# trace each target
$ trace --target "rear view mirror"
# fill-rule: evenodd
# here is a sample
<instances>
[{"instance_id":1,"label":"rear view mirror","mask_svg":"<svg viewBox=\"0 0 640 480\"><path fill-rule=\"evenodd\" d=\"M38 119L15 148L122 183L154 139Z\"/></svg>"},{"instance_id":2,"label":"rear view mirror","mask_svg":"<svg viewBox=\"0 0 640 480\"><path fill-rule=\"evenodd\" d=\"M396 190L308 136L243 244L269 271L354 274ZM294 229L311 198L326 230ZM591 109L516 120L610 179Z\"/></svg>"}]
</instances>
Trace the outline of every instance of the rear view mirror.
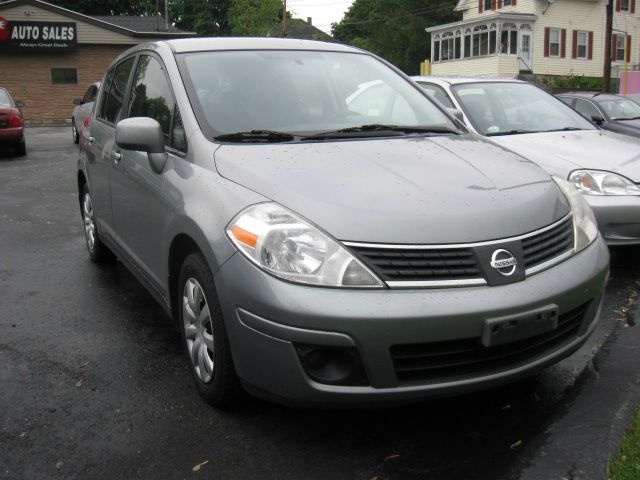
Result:
<instances>
[{"instance_id":1,"label":"rear view mirror","mask_svg":"<svg viewBox=\"0 0 640 480\"><path fill-rule=\"evenodd\" d=\"M151 168L155 173L161 173L164 168L168 157L165 151L165 147L164 138L160 124L156 120L146 117L135 117L120 121L116 126L116 143L121 149L147 152Z\"/></svg>"},{"instance_id":2,"label":"rear view mirror","mask_svg":"<svg viewBox=\"0 0 640 480\"><path fill-rule=\"evenodd\" d=\"M17 108L23 108L25 105L24 101L18 100L19 101L15 101L15 104Z\"/></svg>"},{"instance_id":3,"label":"rear view mirror","mask_svg":"<svg viewBox=\"0 0 640 480\"><path fill-rule=\"evenodd\" d=\"M79 106L83 104L83 103L82 99L78 98L77 98L72 101L73 105Z\"/></svg>"},{"instance_id":4,"label":"rear view mirror","mask_svg":"<svg viewBox=\"0 0 640 480\"><path fill-rule=\"evenodd\" d=\"M602 125L605 121L603 117L599 114L595 114L591 115L591 120L597 125Z\"/></svg>"}]
</instances>

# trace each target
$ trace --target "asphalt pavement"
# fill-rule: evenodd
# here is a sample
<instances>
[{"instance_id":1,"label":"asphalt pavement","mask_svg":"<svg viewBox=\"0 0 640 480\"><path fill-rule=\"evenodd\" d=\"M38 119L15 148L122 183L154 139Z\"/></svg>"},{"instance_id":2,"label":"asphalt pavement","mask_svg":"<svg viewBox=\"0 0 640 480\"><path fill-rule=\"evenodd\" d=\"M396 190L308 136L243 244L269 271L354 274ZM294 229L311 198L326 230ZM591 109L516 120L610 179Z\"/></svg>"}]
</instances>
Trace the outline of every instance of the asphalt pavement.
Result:
<instances>
[{"instance_id":1,"label":"asphalt pavement","mask_svg":"<svg viewBox=\"0 0 640 480\"><path fill-rule=\"evenodd\" d=\"M72 143L70 128L29 128L27 157L14 159L10 151L0 152L0 479L74 478L83 479L145 478L162 479L203 478L228 479L429 479L466 479L569 478L562 461L541 466L541 457L553 457L556 439L571 430L571 414L583 399L607 404L606 392L619 391L627 409L621 414L611 395L609 414L586 411L577 421L592 425L594 415L608 425L606 450L613 450L638 400L622 387L637 384L635 327L627 325L627 310L640 289L640 248L620 248L612 250L612 268L601 323L587 344L573 356L529 379L488 391L401 407L370 410L330 411L292 409L248 397L232 411L217 411L199 399L181 352L178 330L152 298L120 263L98 266L88 261L77 198L76 173L77 146ZM569 472L582 471L583 478L593 478L570 462ZM594 385L609 385L593 398Z\"/></svg>"}]
</instances>

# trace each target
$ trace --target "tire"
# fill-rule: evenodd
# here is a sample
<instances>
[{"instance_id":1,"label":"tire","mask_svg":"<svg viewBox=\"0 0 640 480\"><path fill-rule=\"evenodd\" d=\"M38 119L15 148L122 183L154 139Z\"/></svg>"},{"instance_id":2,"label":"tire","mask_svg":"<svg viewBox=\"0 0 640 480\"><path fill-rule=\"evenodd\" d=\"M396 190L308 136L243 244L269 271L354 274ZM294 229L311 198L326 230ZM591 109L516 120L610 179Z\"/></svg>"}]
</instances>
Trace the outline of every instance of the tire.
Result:
<instances>
[{"instance_id":1,"label":"tire","mask_svg":"<svg viewBox=\"0 0 640 480\"><path fill-rule=\"evenodd\" d=\"M76 127L75 120L74 118L71 119L72 125L72 135L74 143L77 144L79 143L79 133Z\"/></svg>"},{"instance_id":2,"label":"tire","mask_svg":"<svg viewBox=\"0 0 640 480\"><path fill-rule=\"evenodd\" d=\"M26 142L24 138L23 140L15 145L15 156L17 157L21 157L26 156Z\"/></svg>"},{"instance_id":3,"label":"tire","mask_svg":"<svg viewBox=\"0 0 640 480\"><path fill-rule=\"evenodd\" d=\"M191 372L199 393L207 402L216 407L229 407L238 399L242 391L234 366L222 313L211 272L202 254L195 253L188 256L183 263L179 276L177 298L179 299L178 314L179 325L183 346Z\"/></svg>"},{"instance_id":4,"label":"tire","mask_svg":"<svg viewBox=\"0 0 640 480\"><path fill-rule=\"evenodd\" d=\"M85 236L85 243L91 260L96 263L100 263L108 261L113 261L115 258L113 254L102 242L99 235L92 206L91 198L87 184L85 183L82 189L81 211L83 220Z\"/></svg>"}]
</instances>

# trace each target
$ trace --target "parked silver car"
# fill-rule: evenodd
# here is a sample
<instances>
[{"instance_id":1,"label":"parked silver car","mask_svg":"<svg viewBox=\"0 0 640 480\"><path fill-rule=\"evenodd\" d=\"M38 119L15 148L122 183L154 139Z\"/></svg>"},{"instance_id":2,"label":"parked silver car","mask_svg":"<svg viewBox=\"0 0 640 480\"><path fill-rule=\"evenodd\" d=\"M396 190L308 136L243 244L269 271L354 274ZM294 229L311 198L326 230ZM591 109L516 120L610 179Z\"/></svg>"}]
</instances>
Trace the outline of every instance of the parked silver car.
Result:
<instances>
[{"instance_id":1,"label":"parked silver car","mask_svg":"<svg viewBox=\"0 0 640 480\"><path fill-rule=\"evenodd\" d=\"M631 136L640 137L640 105L631 100L619 95L595 93L580 93L569 93L557 95L560 99L568 105L603 129Z\"/></svg>"},{"instance_id":2,"label":"parked silver car","mask_svg":"<svg viewBox=\"0 0 640 480\"><path fill-rule=\"evenodd\" d=\"M552 178L534 164L473 135L399 71L369 53L338 44L281 39L217 38L158 42L136 46L117 58L104 76L88 138L78 163L78 190L89 256L97 262L115 253L177 322L192 375L201 395L216 406L230 403L241 387L265 398L316 405L400 401L485 388L530 374L574 352L595 329L608 270L608 252L584 199L566 180ZM384 86L388 99L352 97L366 83Z\"/></svg>"},{"instance_id":3,"label":"parked silver car","mask_svg":"<svg viewBox=\"0 0 640 480\"><path fill-rule=\"evenodd\" d=\"M87 123L90 118L94 103L100 86L100 82L94 82L87 90L82 98L74 99L73 103L75 106L73 111L71 120L72 130L72 136L74 143L78 144L80 140L80 132L85 128Z\"/></svg>"},{"instance_id":4,"label":"parked silver car","mask_svg":"<svg viewBox=\"0 0 640 480\"><path fill-rule=\"evenodd\" d=\"M538 164L550 173L566 179L582 192L596 215L600 231L610 245L640 244L640 139L599 129L557 98L534 85L516 80L459 78L413 77L427 92L447 107L462 110L465 123L474 131Z\"/></svg>"}]
</instances>

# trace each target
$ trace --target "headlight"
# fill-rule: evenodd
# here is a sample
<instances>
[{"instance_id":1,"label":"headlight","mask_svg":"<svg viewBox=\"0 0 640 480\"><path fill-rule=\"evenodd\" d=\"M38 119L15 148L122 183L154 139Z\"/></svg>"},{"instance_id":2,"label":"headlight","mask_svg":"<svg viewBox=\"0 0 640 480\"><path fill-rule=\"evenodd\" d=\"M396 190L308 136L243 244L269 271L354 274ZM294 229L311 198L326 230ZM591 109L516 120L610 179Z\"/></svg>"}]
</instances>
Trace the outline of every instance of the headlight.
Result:
<instances>
[{"instance_id":1,"label":"headlight","mask_svg":"<svg viewBox=\"0 0 640 480\"><path fill-rule=\"evenodd\" d=\"M226 230L229 237L239 250L258 266L279 277L296 283L335 287L357 287L378 288L383 286L382 282L342 246L320 230L286 209L274 203L261 203L246 208L232 220Z\"/></svg>"},{"instance_id":2,"label":"headlight","mask_svg":"<svg viewBox=\"0 0 640 480\"><path fill-rule=\"evenodd\" d=\"M569 181L574 184L576 188L585 194L592 195L640 195L640 187L625 177L618 174L606 171L590 170L575 170L569 176Z\"/></svg>"},{"instance_id":3,"label":"headlight","mask_svg":"<svg viewBox=\"0 0 640 480\"><path fill-rule=\"evenodd\" d=\"M597 238L598 232L597 223L593 212L581 193L570 183L563 179L554 176L553 178L564 194L570 204L572 211L574 226L574 248L576 253L582 250L592 243Z\"/></svg>"}]
</instances>

